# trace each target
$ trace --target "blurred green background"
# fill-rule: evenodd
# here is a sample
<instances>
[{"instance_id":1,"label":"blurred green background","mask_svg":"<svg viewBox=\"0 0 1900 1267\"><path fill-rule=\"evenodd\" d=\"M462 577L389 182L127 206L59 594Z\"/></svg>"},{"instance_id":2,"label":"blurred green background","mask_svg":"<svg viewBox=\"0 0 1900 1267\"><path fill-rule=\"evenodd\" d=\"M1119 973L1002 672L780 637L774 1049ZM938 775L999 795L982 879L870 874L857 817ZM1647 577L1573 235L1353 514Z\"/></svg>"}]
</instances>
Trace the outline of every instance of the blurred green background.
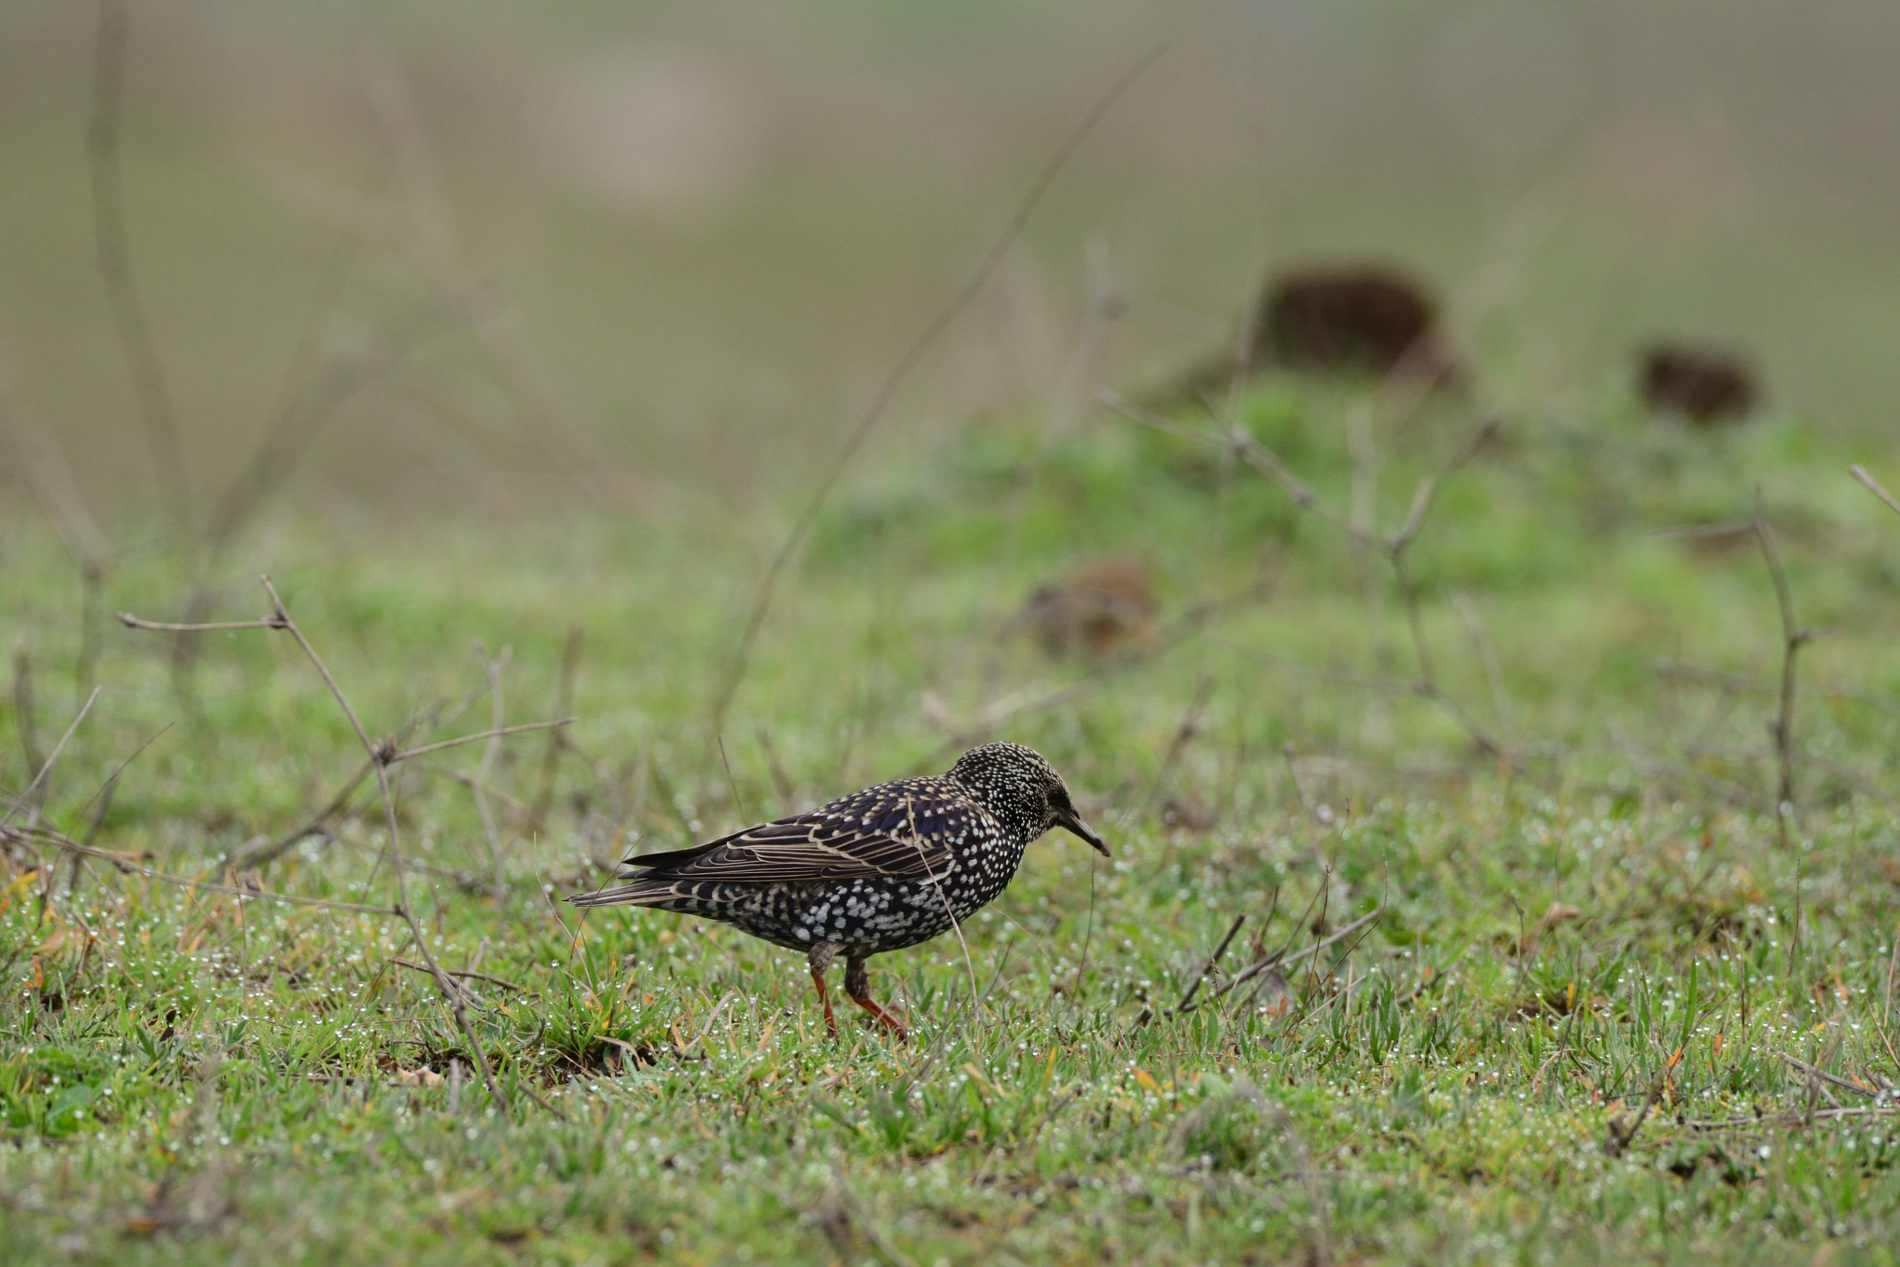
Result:
<instances>
[{"instance_id":1,"label":"blurred green background","mask_svg":"<svg viewBox=\"0 0 1900 1267\"><path fill-rule=\"evenodd\" d=\"M878 443L901 447L986 413L1066 410L1104 385L1138 390L1226 343L1261 277L1310 259L1390 259L1439 288L1453 341L1481 364L1487 400L1560 412L1626 387L1632 341L1659 331L1744 348L1760 359L1773 403L1839 435L1883 439L1900 385L1900 75L1900 7L1877 0L1600 2L982 3L951 0L758 0L733 4L217 2L142 0L132 4L122 161L131 256L177 407L203 516L295 394L325 366L362 366L397 331L402 350L352 378L279 505L326 513L557 513L576 505L577 474L613 511L663 511L681 501L736 509L810 484L911 337L965 278L1036 172L1116 75L1161 40L1169 50L1090 136L986 291L906 390ZM0 373L16 413L56 439L86 499L109 524L148 519L156 505L135 401L94 260L85 143L97 11L69 0L14 0L0 12ZM1099 345L1081 348L1089 295L1111 289L1127 302ZM0 470L7 507L31 507L10 460Z\"/></svg>"}]
</instances>

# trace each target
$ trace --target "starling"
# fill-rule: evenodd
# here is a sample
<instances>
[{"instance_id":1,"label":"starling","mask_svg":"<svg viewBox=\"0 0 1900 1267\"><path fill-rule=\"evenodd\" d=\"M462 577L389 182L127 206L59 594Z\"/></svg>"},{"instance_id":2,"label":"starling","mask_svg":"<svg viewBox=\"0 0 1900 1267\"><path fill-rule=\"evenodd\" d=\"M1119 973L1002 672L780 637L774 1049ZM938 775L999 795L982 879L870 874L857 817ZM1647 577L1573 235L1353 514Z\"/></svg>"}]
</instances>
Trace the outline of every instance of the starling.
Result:
<instances>
[{"instance_id":1,"label":"starling","mask_svg":"<svg viewBox=\"0 0 1900 1267\"><path fill-rule=\"evenodd\" d=\"M1055 826L1065 827L1108 857L1106 843L1081 819L1059 775L1042 756L1022 744L991 743L968 750L944 775L898 779L854 793L810 812L753 827L692 848L628 858L618 876L629 883L568 898L577 907L633 905L687 913L725 922L776 945L805 952L831 1037L838 1035L824 974L840 953L846 958L845 989L852 1000L901 1039L905 1028L871 997L866 966L868 956L920 944L960 924L1003 891L1017 870L1027 845Z\"/></svg>"}]
</instances>

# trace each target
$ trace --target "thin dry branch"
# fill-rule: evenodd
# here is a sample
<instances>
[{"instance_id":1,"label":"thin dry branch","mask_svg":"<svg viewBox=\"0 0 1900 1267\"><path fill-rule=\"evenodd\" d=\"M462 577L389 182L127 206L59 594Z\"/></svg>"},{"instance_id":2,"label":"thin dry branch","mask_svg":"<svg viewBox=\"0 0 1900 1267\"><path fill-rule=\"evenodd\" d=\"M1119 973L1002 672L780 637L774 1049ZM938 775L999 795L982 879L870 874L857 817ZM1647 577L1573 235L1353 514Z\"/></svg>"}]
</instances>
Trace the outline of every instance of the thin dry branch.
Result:
<instances>
[{"instance_id":1,"label":"thin dry branch","mask_svg":"<svg viewBox=\"0 0 1900 1267\"><path fill-rule=\"evenodd\" d=\"M322 909L387 916L400 916L404 913L396 908L313 898L275 892L258 887L240 887L178 876L153 869L123 853L85 844L43 825L35 828L0 827L0 839L30 847L36 844L47 844L73 855L110 862L117 869L172 885L244 898L255 898Z\"/></svg>"},{"instance_id":2,"label":"thin dry branch","mask_svg":"<svg viewBox=\"0 0 1900 1267\"><path fill-rule=\"evenodd\" d=\"M292 635L325 682L376 768L379 791L385 814L388 844L398 888L399 907L410 930L416 947L431 970L441 995L448 1003L481 1071L489 1094L504 1116L511 1116L509 1103L495 1081L486 1056L475 1035L460 992L437 964L408 898L406 873L383 746L373 743L329 670L290 615L267 575L259 578L271 600L274 615Z\"/></svg>"},{"instance_id":3,"label":"thin dry branch","mask_svg":"<svg viewBox=\"0 0 1900 1267\"><path fill-rule=\"evenodd\" d=\"M251 629L282 629L288 627L275 616L248 621L212 622L165 622L143 619L124 612L118 612L115 617L127 627L141 630L188 633L199 633Z\"/></svg>"},{"instance_id":4,"label":"thin dry branch","mask_svg":"<svg viewBox=\"0 0 1900 1267\"><path fill-rule=\"evenodd\" d=\"M463 326L522 421L544 447L551 448L566 460L567 472L594 500L611 505L622 491L610 476L616 466L591 438L590 428L566 390L531 346L511 308L472 276L459 251L438 164L423 116L398 65L374 57L364 64L365 87L394 159L404 203L400 216L356 216L358 223L393 225L400 245L406 248L434 293L437 304Z\"/></svg>"},{"instance_id":5,"label":"thin dry branch","mask_svg":"<svg viewBox=\"0 0 1900 1267\"><path fill-rule=\"evenodd\" d=\"M478 971L449 969L442 969L449 977L460 979L468 979L485 981L516 992L529 993L527 988L511 981ZM426 974L430 971L426 966L398 957L392 957L390 961L403 967Z\"/></svg>"},{"instance_id":6,"label":"thin dry branch","mask_svg":"<svg viewBox=\"0 0 1900 1267\"><path fill-rule=\"evenodd\" d=\"M1800 648L1815 636L1814 631L1801 628L1797 622L1790 588L1775 539L1766 517L1762 490L1758 484L1755 493L1756 508L1754 530L1773 580L1783 634L1783 650L1778 713L1769 726L1774 741L1778 772L1776 812L1781 845L1790 844L1790 829L1796 813L1794 797L1794 748L1793 737L1797 660Z\"/></svg>"},{"instance_id":7,"label":"thin dry branch","mask_svg":"<svg viewBox=\"0 0 1900 1267\"><path fill-rule=\"evenodd\" d=\"M733 661L722 682L712 713L712 731L723 732L725 717L748 668L754 645L771 605L781 575L810 532L839 480L918 364L983 289L1062 170L1117 101L1166 50L1161 44L1137 60L1098 100L1043 169L965 284L912 341L881 385L845 443L833 459L814 494L762 577Z\"/></svg>"},{"instance_id":8,"label":"thin dry branch","mask_svg":"<svg viewBox=\"0 0 1900 1267\"><path fill-rule=\"evenodd\" d=\"M501 731L505 730L502 675L511 657L511 649L505 648L500 657L490 660L481 642L477 640L474 647L483 660L491 710L492 727L480 761L469 785L490 854L492 869L491 895L498 906L504 901L506 890L503 847L498 826L488 804L486 786L501 745Z\"/></svg>"},{"instance_id":9,"label":"thin dry branch","mask_svg":"<svg viewBox=\"0 0 1900 1267\"><path fill-rule=\"evenodd\" d=\"M180 543L188 543L193 529L192 493L172 398L131 263L119 159L129 21L125 0L101 0L96 41L91 116L87 139L97 266L139 403L162 506Z\"/></svg>"},{"instance_id":10,"label":"thin dry branch","mask_svg":"<svg viewBox=\"0 0 1900 1267\"><path fill-rule=\"evenodd\" d=\"M1288 954L1283 950L1253 963L1205 999L1192 1002L1177 1009L1176 1015L1190 1013L1225 996L1241 985L1265 972L1301 961L1350 936L1378 920L1386 908L1382 905L1324 938L1296 952Z\"/></svg>"},{"instance_id":11,"label":"thin dry branch","mask_svg":"<svg viewBox=\"0 0 1900 1267\"><path fill-rule=\"evenodd\" d=\"M14 647L12 654L12 700L16 734L29 775L41 769L45 759L38 732L30 646L23 640ZM36 805L43 795L35 799L30 789L15 802L16 807L32 799Z\"/></svg>"},{"instance_id":12,"label":"thin dry branch","mask_svg":"<svg viewBox=\"0 0 1900 1267\"><path fill-rule=\"evenodd\" d=\"M578 717L570 716L551 720L502 726L468 735L392 752L387 758L389 765L454 747L515 734L562 728L577 723Z\"/></svg>"},{"instance_id":13,"label":"thin dry branch","mask_svg":"<svg viewBox=\"0 0 1900 1267\"><path fill-rule=\"evenodd\" d=\"M556 779L561 756L569 748L564 730L557 728L549 736L540 773L540 785L527 820L527 830L530 835L541 830L552 807ZM569 627L563 649L557 688L556 715L565 718L571 713L583 641L583 627L575 623Z\"/></svg>"},{"instance_id":14,"label":"thin dry branch","mask_svg":"<svg viewBox=\"0 0 1900 1267\"><path fill-rule=\"evenodd\" d=\"M35 826L38 822L40 801L34 799L37 790L43 799L43 789L50 774L67 744L86 718L103 688L95 686L69 726L19 798L0 817L0 826L9 821L22 804L32 803L28 826Z\"/></svg>"},{"instance_id":15,"label":"thin dry branch","mask_svg":"<svg viewBox=\"0 0 1900 1267\"><path fill-rule=\"evenodd\" d=\"M512 1117L509 1100L503 1095L467 1015L463 991L437 964L408 896L406 867L388 774L389 759L397 752L392 741L373 742L326 664L292 617L268 575L259 579L272 604L272 615L258 621L183 627L144 621L122 614L121 619L131 627L169 629L181 632L199 632L219 628L259 628L288 630L320 676L354 732L374 769L384 813L388 849L398 889L397 912L408 926L414 942L482 1072L484 1082L493 1101L505 1117Z\"/></svg>"},{"instance_id":16,"label":"thin dry branch","mask_svg":"<svg viewBox=\"0 0 1900 1267\"><path fill-rule=\"evenodd\" d=\"M1897 499L1890 493L1860 463L1849 467L1849 473L1872 492L1886 505L1897 513L1900 513L1900 499Z\"/></svg>"},{"instance_id":17,"label":"thin dry branch","mask_svg":"<svg viewBox=\"0 0 1900 1267\"><path fill-rule=\"evenodd\" d=\"M112 545L90 510L59 447L38 427L29 424L4 394L0 392L0 431L6 434L20 469L40 508L76 565L83 570L90 568L109 569L115 556Z\"/></svg>"},{"instance_id":18,"label":"thin dry branch","mask_svg":"<svg viewBox=\"0 0 1900 1267\"><path fill-rule=\"evenodd\" d=\"M1493 698L1493 707L1500 727L1508 738L1514 737L1516 732L1515 715L1503 677L1500 663L1476 607L1463 592L1453 595L1453 604L1464 622L1486 676Z\"/></svg>"},{"instance_id":19,"label":"thin dry branch","mask_svg":"<svg viewBox=\"0 0 1900 1267\"><path fill-rule=\"evenodd\" d=\"M1244 912L1236 915L1230 927L1214 952L1206 959L1201 970L1184 992L1181 998L1166 1015L1179 1015L1191 1005L1207 977L1215 971L1245 920L1246 916ZM1136 1024L1143 1023L1152 1015L1145 1007Z\"/></svg>"},{"instance_id":20,"label":"thin dry branch","mask_svg":"<svg viewBox=\"0 0 1900 1267\"><path fill-rule=\"evenodd\" d=\"M7 440L36 500L78 570L81 586L80 640L74 667L76 694L83 695L93 686L101 641L100 618L104 585L116 562L113 547L91 513L58 446L39 429L28 424L0 392L0 440Z\"/></svg>"},{"instance_id":21,"label":"thin dry branch","mask_svg":"<svg viewBox=\"0 0 1900 1267\"><path fill-rule=\"evenodd\" d=\"M1382 554L1390 567L1403 602L1419 672L1411 692L1438 702L1450 713L1480 750L1491 755L1504 751L1498 740L1439 685L1424 628L1418 591L1408 571L1408 552L1422 529L1440 487L1494 439L1502 427L1498 418L1487 419L1441 470L1420 480L1404 523L1389 538L1329 505L1281 458L1240 425L1220 419L1223 435L1184 426L1134 405L1113 392L1105 391L1098 397L1105 406L1131 420L1172 435L1218 446L1225 452L1237 453L1244 461L1278 485L1299 508L1311 512L1341 530L1356 546Z\"/></svg>"},{"instance_id":22,"label":"thin dry branch","mask_svg":"<svg viewBox=\"0 0 1900 1267\"><path fill-rule=\"evenodd\" d=\"M230 485L213 514L206 538L213 559L221 555L277 489L287 481L324 427L350 398L390 372L439 319L431 311L402 318L361 346L321 367L308 383L288 401L239 476Z\"/></svg>"}]
</instances>

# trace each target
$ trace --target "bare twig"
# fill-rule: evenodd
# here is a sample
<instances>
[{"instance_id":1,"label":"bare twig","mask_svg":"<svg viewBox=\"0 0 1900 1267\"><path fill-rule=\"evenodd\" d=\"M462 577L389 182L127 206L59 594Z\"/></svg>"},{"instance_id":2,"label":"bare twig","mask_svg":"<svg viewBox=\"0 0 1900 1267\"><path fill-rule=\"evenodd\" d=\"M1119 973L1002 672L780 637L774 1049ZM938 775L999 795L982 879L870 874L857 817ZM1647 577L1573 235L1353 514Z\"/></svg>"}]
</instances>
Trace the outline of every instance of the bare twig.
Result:
<instances>
[{"instance_id":1,"label":"bare twig","mask_svg":"<svg viewBox=\"0 0 1900 1267\"><path fill-rule=\"evenodd\" d=\"M118 783L125 770L148 748L172 728L172 723L166 723L127 757L116 765L94 796L79 812L84 813L89 807L92 811L84 839L79 843L90 847L97 837L109 812ZM81 877L85 854L73 853L71 860L68 883L69 892L76 891Z\"/></svg>"},{"instance_id":2,"label":"bare twig","mask_svg":"<svg viewBox=\"0 0 1900 1267\"><path fill-rule=\"evenodd\" d=\"M18 464L41 509L79 571L81 586L80 640L74 668L76 695L83 696L93 685L100 646L99 617L103 586L115 563L112 545L93 517L58 446L37 428L27 424L0 392L0 441L9 440Z\"/></svg>"},{"instance_id":3,"label":"bare twig","mask_svg":"<svg viewBox=\"0 0 1900 1267\"><path fill-rule=\"evenodd\" d=\"M115 616L120 622L130 628L143 630L188 633L196 633L251 629L282 629L288 627L275 616L248 621L212 622L165 622L142 619L125 612L120 612Z\"/></svg>"},{"instance_id":4,"label":"bare twig","mask_svg":"<svg viewBox=\"0 0 1900 1267\"><path fill-rule=\"evenodd\" d=\"M1418 678L1412 688L1414 693L1437 702L1450 712L1478 748L1490 754L1504 751L1499 742L1439 685L1423 624L1419 595L1408 569L1408 552L1422 529L1440 487L1497 436L1502 424L1497 418L1488 419L1438 473L1420 480L1404 523L1390 537L1382 537L1375 528L1330 506L1281 458L1240 425L1219 418L1224 435L1187 427L1134 405L1112 392L1104 391L1099 398L1105 406L1140 424L1237 453L1251 466L1280 486L1297 507L1315 514L1344 532L1356 547L1380 553L1388 563L1403 601L1418 668Z\"/></svg>"},{"instance_id":5,"label":"bare twig","mask_svg":"<svg viewBox=\"0 0 1900 1267\"><path fill-rule=\"evenodd\" d=\"M1208 958L1177 1004L1168 1014L1173 1015L1181 1014L1193 1001L1207 977L1215 970L1243 924L1246 917L1243 911L1235 917L1229 929L1216 949Z\"/></svg>"},{"instance_id":6,"label":"bare twig","mask_svg":"<svg viewBox=\"0 0 1900 1267\"><path fill-rule=\"evenodd\" d=\"M289 399L252 456L244 471L235 479L215 509L207 534L210 554L214 559L222 554L272 494L289 478L324 426L353 395L394 368L437 320L433 312L406 316L363 345L320 368L313 378Z\"/></svg>"},{"instance_id":7,"label":"bare twig","mask_svg":"<svg viewBox=\"0 0 1900 1267\"><path fill-rule=\"evenodd\" d=\"M1264 972L1301 961L1350 936L1374 922L1383 914L1385 908L1381 906L1336 931L1327 937L1291 954L1279 953L1257 961L1207 997L1177 1010L1177 1014L1186 1014L1231 993L1234 989Z\"/></svg>"},{"instance_id":8,"label":"bare twig","mask_svg":"<svg viewBox=\"0 0 1900 1267\"><path fill-rule=\"evenodd\" d=\"M388 778L383 746L372 742L330 672L300 628L294 622L267 575L259 578L272 602L274 616L289 631L323 679L376 768L379 791L384 810L390 854L398 888L399 909L412 934L417 949L434 974L440 992L447 1001L481 1071L489 1094L505 1117L509 1115L509 1104L496 1084L486 1056L474 1034L459 992L439 969L407 896L407 883L397 821Z\"/></svg>"},{"instance_id":9,"label":"bare twig","mask_svg":"<svg viewBox=\"0 0 1900 1267\"><path fill-rule=\"evenodd\" d=\"M1884 1093L1880 1089L1866 1086L1849 1079L1837 1076L1783 1052L1781 1058L1788 1064L1812 1079L1818 1079L1839 1088L1872 1098L1877 1098Z\"/></svg>"},{"instance_id":10,"label":"bare twig","mask_svg":"<svg viewBox=\"0 0 1900 1267\"><path fill-rule=\"evenodd\" d=\"M508 980L474 970L461 970L444 968L443 972L451 978L481 980L516 992L529 993L528 988ZM426 966L404 959L392 956L390 961L400 966L426 974L430 971Z\"/></svg>"},{"instance_id":11,"label":"bare twig","mask_svg":"<svg viewBox=\"0 0 1900 1267\"><path fill-rule=\"evenodd\" d=\"M189 544L193 523L191 489L171 394L131 266L119 156L129 19L125 0L101 0L96 44L91 117L87 139L97 265L141 409L161 502L179 542Z\"/></svg>"},{"instance_id":12,"label":"bare twig","mask_svg":"<svg viewBox=\"0 0 1900 1267\"><path fill-rule=\"evenodd\" d=\"M395 764L446 749L514 734L561 728L574 724L579 718L570 716L551 720L502 726L468 735L392 752L386 759L388 764Z\"/></svg>"},{"instance_id":13,"label":"bare twig","mask_svg":"<svg viewBox=\"0 0 1900 1267\"><path fill-rule=\"evenodd\" d=\"M1801 628L1797 623L1790 589L1775 538L1766 517L1762 489L1757 485L1754 529L1774 584L1783 633L1783 651L1778 714L1769 726L1774 741L1778 770L1776 813L1781 845L1789 845L1791 821L1795 817L1793 732L1797 659L1800 648L1814 637L1814 631Z\"/></svg>"},{"instance_id":14,"label":"bare twig","mask_svg":"<svg viewBox=\"0 0 1900 1267\"><path fill-rule=\"evenodd\" d=\"M384 813L388 849L398 889L397 911L409 928L412 937L481 1070L489 1095L504 1116L511 1116L509 1101L503 1096L467 1015L463 993L437 964L408 897L406 868L388 773L389 762L397 750L389 740L378 742L371 739L328 667L291 616L268 576L259 579L271 602L272 614L260 621L239 623L235 627L281 629L289 632L318 673L350 725L373 766ZM168 627L121 614L122 621L136 628L164 628ZM180 632L202 632L206 627L186 627ZM207 628L226 628L234 626L221 623Z\"/></svg>"},{"instance_id":15,"label":"bare twig","mask_svg":"<svg viewBox=\"0 0 1900 1267\"><path fill-rule=\"evenodd\" d=\"M613 463L594 443L572 399L531 346L509 306L471 276L460 255L428 129L398 65L372 57L363 67L366 89L393 156L404 204L398 216L370 217L395 227L400 245L406 248L432 289L439 306L462 325L527 430L566 459L569 475L597 502L613 491Z\"/></svg>"},{"instance_id":16,"label":"bare twig","mask_svg":"<svg viewBox=\"0 0 1900 1267\"><path fill-rule=\"evenodd\" d=\"M1092 107L1035 180L1005 226L963 286L914 339L887 376L826 471L812 497L762 577L733 661L724 678L712 709L712 730L722 732L727 712L749 666L752 651L783 572L812 529L825 503L850 463L888 409L898 392L924 357L985 286L1062 170L1119 98L1144 74L1165 50L1165 45L1152 49L1133 64Z\"/></svg>"},{"instance_id":17,"label":"bare twig","mask_svg":"<svg viewBox=\"0 0 1900 1267\"><path fill-rule=\"evenodd\" d=\"M1872 492L1885 504L1896 512L1900 514L1900 502L1890 493L1860 463L1849 467L1849 473Z\"/></svg>"},{"instance_id":18,"label":"bare twig","mask_svg":"<svg viewBox=\"0 0 1900 1267\"><path fill-rule=\"evenodd\" d=\"M505 901L506 885L502 845L497 824L488 804L485 788L500 750L501 738L499 732L505 729L502 684L502 674L511 656L511 649L505 648L500 657L490 660L479 639L474 647L483 660L491 710L492 725L483 754L469 785L490 853L492 868L491 896L498 905Z\"/></svg>"},{"instance_id":19,"label":"bare twig","mask_svg":"<svg viewBox=\"0 0 1900 1267\"><path fill-rule=\"evenodd\" d=\"M1609 1121L1604 1152L1611 1158L1621 1157L1633 1142L1651 1111L1661 1099L1668 1082L1668 1076L1675 1063L1672 1058L1654 1077L1640 1109L1634 1120L1626 1123L1620 1116Z\"/></svg>"},{"instance_id":20,"label":"bare twig","mask_svg":"<svg viewBox=\"0 0 1900 1267\"><path fill-rule=\"evenodd\" d=\"M387 916L401 916L403 911L395 908L306 897L275 892L258 887L241 887L194 879L162 872L144 865L125 854L85 844L43 825L32 829L0 826L0 839L30 846L37 843L48 844L66 852L111 863L117 869L172 885L248 899L254 898L331 910Z\"/></svg>"},{"instance_id":21,"label":"bare twig","mask_svg":"<svg viewBox=\"0 0 1900 1267\"><path fill-rule=\"evenodd\" d=\"M1453 602L1465 624L1483 667L1493 698L1493 705L1499 725L1508 738L1515 734L1516 728L1514 713L1503 678L1501 667L1478 612L1467 596L1461 592L1453 595Z\"/></svg>"},{"instance_id":22,"label":"bare twig","mask_svg":"<svg viewBox=\"0 0 1900 1267\"><path fill-rule=\"evenodd\" d=\"M4 825L22 805L33 799L36 790L40 790L43 798L46 781L68 742L88 715L102 688L95 686L69 726L19 798L4 814L0 814L0 825ZM39 802L35 800L29 818L29 826L37 825L39 817Z\"/></svg>"},{"instance_id":23,"label":"bare twig","mask_svg":"<svg viewBox=\"0 0 1900 1267\"><path fill-rule=\"evenodd\" d=\"M561 755L569 747L565 732L557 727L549 737L542 764L540 787L528 816L527 830L531 835L542 828L552 807L556 777ZM572 711L576 680L583 641L582 625L574 624L569 627L563 651L557 690L556 716L566 718Z\"/></svg>"},{"instance_id":24,"label":"bare twig","mask_svg":"<svg viewBox=\"0 0 1900 1267\"><path fill-rule=\"evenodd\" d=\"M12 654L12 698L16 733L29 776L41 769L46 760L39 740L33 684L31 649L24 640L14 646ZM30 789L16 801L16 807L31 801L36 808L45 795L43 791L35 795Z\"/></svg>"}]
</instances>

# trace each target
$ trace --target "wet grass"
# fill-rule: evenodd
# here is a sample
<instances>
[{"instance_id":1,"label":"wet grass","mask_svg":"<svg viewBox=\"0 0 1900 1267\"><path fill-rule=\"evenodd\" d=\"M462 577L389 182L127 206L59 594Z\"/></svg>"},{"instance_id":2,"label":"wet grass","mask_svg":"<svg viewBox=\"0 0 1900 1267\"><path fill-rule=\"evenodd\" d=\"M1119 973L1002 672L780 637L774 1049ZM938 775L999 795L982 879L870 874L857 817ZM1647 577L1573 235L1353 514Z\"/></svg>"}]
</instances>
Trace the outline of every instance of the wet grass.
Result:
<instances>
[{"instance_id":1,"label":"wet grass","mask_svg":"<svg viewBox=\"0 0 1900 1267\"><path fill-rule=\"evenodd\" d=\"M705 724L771 518L343 531L291 524L254 550L375 737L409 726L413 743L485 730L496 716L471 639L500 655L504 722L553 716L569 626L583 628L570 747L530 733L397 766L397 814L417 918L434 956L468 984L476 1053L441 1002L401 919L168 884L94 857L78 868L18 810L0 904L0 1257L124 1261L1400 1261L1889 1260L1900 1223L1891 1102L1897 824L1892 808L1898 522L1846 479L1851 454L1791 418L1716 437L1640 422L1609 402L1587 419L1512 419L1503 440L1448 483L1414 549L1422 621L1442 692L1501 741L1485 752L1444 701L1413 691L1416 652L1399 594L1331 528L1196 444L1107 417L1046 448L1033 429L995 424L863 481L830 512L770 625L719 750ZM907 1046L855 1022L827 1042L800 960L731 932L667 914L571 913L555 904L633 846L667 847L914 769L939 768L974 733L1015 737L1050 754L1116 852L1112 864L1063 837L1036 846L1011 889L955 939L873 961L873 986L908 1011ZM219 859L307 822L362 766L362 751L323 684L283 632L210 634L188 679L173 675L168 637L112 628L98 669L101 697L57 765L40 823L163 873L386 909L393 899L384 823L371 788L255 877L225 876ZM1126 663L1058 663L999 631L1032 587L1078 557L1138 552L1163 592L1159 649ZM0 537L0 634L28 653L42 751L72 719L78 588L51 539L17 524ZM1793 839L1781 844L1770 739L1780 631L1767 571L1751 539L1655 537L1654 528L1746 518L1762 482L1803 623L1829 631L1802 654ZM1350 505L1349 394L1269 383L1246 402L1248 422L1338 506ZM1388 532L1476 419L1444 402L1382 437L1373 519ZM156 552L114 573L109 606L165 618L181 608L186 573ZM1237 915L1247 921L1185 1015L1172 1013ZM221 616L267 610L237 568ZM469 781L481 780L502 857L502 892ZM1495 683L1455 599L1462 594L1499 666ZM0 777L11 796L30 778L13 743ZM1229 990L1236 973L1278 952L1286 962ZM494 1069L506 1112L472 1071L477 1055ZM94 794L134 751L102 815Z\"/></svg>"}]
</instances>

